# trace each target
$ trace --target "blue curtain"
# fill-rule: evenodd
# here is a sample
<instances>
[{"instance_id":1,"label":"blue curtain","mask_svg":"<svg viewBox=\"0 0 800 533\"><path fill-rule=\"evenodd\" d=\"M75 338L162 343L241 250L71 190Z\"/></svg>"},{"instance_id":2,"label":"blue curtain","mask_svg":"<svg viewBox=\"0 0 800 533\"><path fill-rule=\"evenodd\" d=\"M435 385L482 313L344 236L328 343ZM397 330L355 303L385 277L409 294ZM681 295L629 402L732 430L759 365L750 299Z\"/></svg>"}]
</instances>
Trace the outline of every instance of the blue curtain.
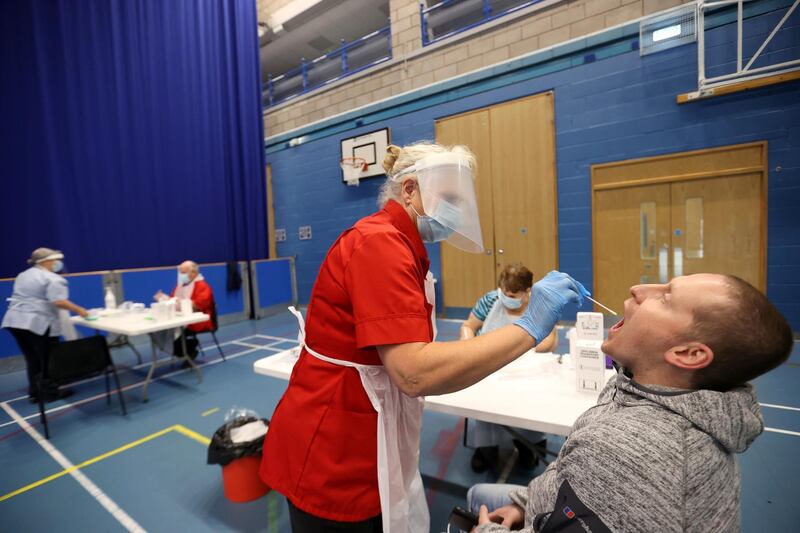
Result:
<instances>
[{"instance_id":1,"label":"blue curtain","mask_svg":"<svg viewBox=\"0 0 800 533\"><path fill-rule=\"evenodd\" d=\"M17 275L32 250L40 245L64 250L70 271L178 264L184 258L203 262L267 257L263 132L255 0L3 0L0 4L0 195L0 277Z\"/></svg>"}]
</instances>

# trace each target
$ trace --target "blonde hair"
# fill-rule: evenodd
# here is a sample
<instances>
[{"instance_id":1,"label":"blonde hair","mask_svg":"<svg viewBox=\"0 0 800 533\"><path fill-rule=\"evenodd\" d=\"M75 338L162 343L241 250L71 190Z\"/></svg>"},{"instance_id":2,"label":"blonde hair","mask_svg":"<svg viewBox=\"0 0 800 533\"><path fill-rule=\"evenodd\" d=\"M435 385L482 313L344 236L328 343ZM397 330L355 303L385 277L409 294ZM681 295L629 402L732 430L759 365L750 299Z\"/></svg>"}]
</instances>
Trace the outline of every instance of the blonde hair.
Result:
<instances>
[{"instance_id":1,"label":"blonde hair","mask_svg":"<svg viewBox=\"0 0 800 533\"><path fill-rule=\"evenodd\" d=\"M439 153L455 153L464 155L468 160L471 168L475 171L476 163L474 154L465 146L460 145L448 146L426 141L421 141L402 147L389 144L382 164L387 177L379 192L378 205L382 208L390 199L401 200L402 180L395 179L397 175L420 160L429 155ZM407 176L412 179L413 174Z\"/></svg>"}]
</instances>

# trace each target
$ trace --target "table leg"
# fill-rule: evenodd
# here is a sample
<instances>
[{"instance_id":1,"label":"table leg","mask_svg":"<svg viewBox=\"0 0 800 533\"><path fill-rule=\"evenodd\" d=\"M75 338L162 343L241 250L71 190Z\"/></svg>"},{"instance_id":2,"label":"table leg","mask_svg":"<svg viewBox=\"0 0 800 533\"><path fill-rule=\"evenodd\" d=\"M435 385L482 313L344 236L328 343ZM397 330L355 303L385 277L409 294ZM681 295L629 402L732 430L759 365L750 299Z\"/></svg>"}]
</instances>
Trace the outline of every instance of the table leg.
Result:
<instances>
[{"instance_id":1,"label":"table leg","mask_svg":"<svg viewBox=\"0 0 800 533\"><path fill-rule=\"evenodd\" d=\"M147 394L147 390L148 386L151 381L154 371L157 365L157 350L155 342L151 336L152 359L152 363L147 375L143 388L143 402L148 402Z\"/></svg>"},{"instance_id":2,"label":"table leg","mask_svg":"<svg viewBox=\"0 0 800 533\"><path fill-rule=\"evenodd\" d=\"M142 359L140 354L138 351L130 341L128 336L125 337L126 340L125 345L126 343L135 354L136 354L138 363L136 364L140 364L142 363Z\"/></svg>"},{"instance_id":3,"label":"table leg","mask_svg":"<svg viewBox=\"0 0 800 533\"><path fill-rule=\"evenodd\" d=\"M142 359L140 354L138 351L130 341L128 336L120 334L114 338L112 342L108 343L108 347L111 349L125 346L126 345L130 347L135 354L137 358L137 364L142 364ZM98 335L100 330L95 330Z\"/></svg>"},{"instance_id":4,"label":"table leg","mask_svg":"<svg viewBox=\"0 0 800 533\"><path fill-rule=\"evenodd\" d=\"M181 336L183 355L182 359L186 361L194 371L197 374L198 382L202 382L202 374L200 370L192 359L188 354L186 344L185 327L181 327Z\"/></svg>"}]
</instances>

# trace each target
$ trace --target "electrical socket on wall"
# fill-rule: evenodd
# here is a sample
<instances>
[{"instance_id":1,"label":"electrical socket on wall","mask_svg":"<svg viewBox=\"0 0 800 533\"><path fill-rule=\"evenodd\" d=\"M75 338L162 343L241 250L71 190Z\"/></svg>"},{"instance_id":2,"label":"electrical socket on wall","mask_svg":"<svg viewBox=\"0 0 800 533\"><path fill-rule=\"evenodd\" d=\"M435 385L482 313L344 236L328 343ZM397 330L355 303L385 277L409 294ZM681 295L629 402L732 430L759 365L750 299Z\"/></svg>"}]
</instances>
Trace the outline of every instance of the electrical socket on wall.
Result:
<instances>
[{"instance_id":1,"label":"electrical socket on wall","mask_svg":"<svg viewBox=\"0 0 800 533\"><path fill-rule=\"evenodd\" d=\"M311 226L303 226L299 227L299 239L302 240L311 240L312 236L312 231Z\"/></svg>"},{"instance_id":2,"label":"electrical socket on wall","mask_svg":"<svg viewBox=\"0 0 800 533\"><path fill-rule=\"evenodd\" d=\"M276 242L285 242L286 240L286 230L284 229L276 229L275 232L275 238Z\"/></svg>"}]
</instances>

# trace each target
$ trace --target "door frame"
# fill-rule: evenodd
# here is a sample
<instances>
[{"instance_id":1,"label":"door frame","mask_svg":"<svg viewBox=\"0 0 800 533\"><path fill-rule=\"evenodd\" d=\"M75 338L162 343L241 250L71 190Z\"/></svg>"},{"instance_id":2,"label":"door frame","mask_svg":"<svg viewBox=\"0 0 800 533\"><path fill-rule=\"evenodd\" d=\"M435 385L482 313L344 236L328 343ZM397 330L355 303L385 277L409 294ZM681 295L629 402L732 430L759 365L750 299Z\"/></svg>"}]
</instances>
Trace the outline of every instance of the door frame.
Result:
<instances>
[{"instance_id":1,"label":"door frame","mask_svg":"<svg viewBox=\"0 0 800 533\"><path fill-rule=\"evenodd\" d=\"M273 259L277 258L277 253L275 231L275 217L272 184L272 175L271 164L266 164L266 192L266 209L268 236L268 258Z\"/></svg>"},{"instance_id":2,"label":"door frame","mask_svg":"<svg viewBox=\"0 0 800 533\"><path fill-rule=\"evenodd\" d=\"M676 152L652 157L638 158L592 165L591 170L592 248L593 286L597 286L597 215L595 207L595 197L598 191L646 185L661 184L756 173L760 173L760 224L761 242L759 252L759 290L766 294L767 260L767 206L768 184L768 141L761 141L682 152ZM720 152L730 153L725 167L709 171L697 170L703 163ZM658 172L662 162L674 160L676 169L670 172Z\"/></svg>"}]
</instances>

